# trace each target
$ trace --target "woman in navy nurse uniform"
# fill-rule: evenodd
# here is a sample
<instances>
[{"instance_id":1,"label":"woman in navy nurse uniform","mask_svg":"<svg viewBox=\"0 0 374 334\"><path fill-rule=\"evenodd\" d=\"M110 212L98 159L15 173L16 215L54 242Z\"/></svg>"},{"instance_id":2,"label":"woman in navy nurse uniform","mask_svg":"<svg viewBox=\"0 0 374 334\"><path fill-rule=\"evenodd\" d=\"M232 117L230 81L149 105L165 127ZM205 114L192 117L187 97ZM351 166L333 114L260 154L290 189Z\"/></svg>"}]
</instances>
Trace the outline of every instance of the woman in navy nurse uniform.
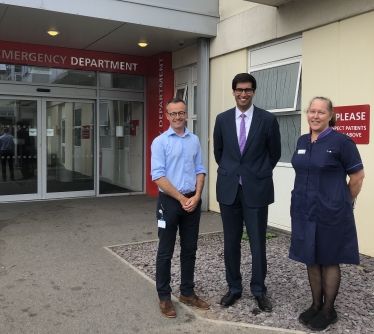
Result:
<instances>
[{"instance_id":1,"label":"woman in navy nurse uniform","mask_svg":"<svg viewBox=\"0 0 374 334\"><path fill-rule=\"evenodd\" d=\"M364 176L363 165L356 145L349 137L332 129L336 122L331 101L323 97L316 97L311 100L307 112L307 117L311 132L299 138L295 152L291 161L296 175L291 201L291 214L292 228L290 252L290 259L306 264L313 302L310 308L299 315L299 321L304 325L313 330L323 330L338 320L334 305L341 280L340 263L359 264L358 244L353 209L356 198L360 191ZM347 184L347 174L350 178Z\"/></svg>"}]
</instances>

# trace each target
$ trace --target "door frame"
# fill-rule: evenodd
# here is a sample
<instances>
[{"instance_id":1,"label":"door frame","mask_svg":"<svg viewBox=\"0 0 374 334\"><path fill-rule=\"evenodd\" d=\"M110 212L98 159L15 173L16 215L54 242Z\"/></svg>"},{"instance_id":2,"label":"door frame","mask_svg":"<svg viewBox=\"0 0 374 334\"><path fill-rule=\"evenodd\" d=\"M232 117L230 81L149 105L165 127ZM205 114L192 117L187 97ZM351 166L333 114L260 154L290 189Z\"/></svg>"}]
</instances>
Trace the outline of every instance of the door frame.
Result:
<instances>
[{"instance_id":1,"label":"door frame","mask_svg":"<svg viewBox=\"0 0 374 334\"><path fill-rule=\"evenodd\" d=\"M41 161L41 166L40 171L44 177L41 176L40 180L42 184L41 185L40 199L58 199L62 198L85 197L89 196L92 197L97 194L97 167L96 158L97 154L96 139L96 99L65 98L56 98L48 96L49 97L41 97L41 113L42 122L41 127L42 131L41 150L42 154ZM93 163L93 175L94 189L92 190L77 191L61 192L57 192L47 193L47 102L55 102L78 103L93 103L93 113L92 118L94 122L93 141L93 156L94 154Z\"/></svg>"},{"instance_id":2,"label":"door frame","mask_svg":"<svg viewBox=\"0 0 374 334\"><path fill-rule=\"evenodd\" d=\"M51 96L37 96L5 94L4 95L0 94L0 99L9 100L25 100L36 101L37 105L37 121L36 119L37 133L35 144L37 148L37 173L36 171L37 192L28 194L2 195L0 197L0 203L35 200L52 199L93 196L97 195L97 160L96 119L96 107L97 99L58 97L55 98ZM93 175L94 189L87 191L78 191L50 193L47 193L47 108L47 101L60 102L70 102L93 103L93 119L94 123L93 140Z\"/></svg>"}]
</instances>

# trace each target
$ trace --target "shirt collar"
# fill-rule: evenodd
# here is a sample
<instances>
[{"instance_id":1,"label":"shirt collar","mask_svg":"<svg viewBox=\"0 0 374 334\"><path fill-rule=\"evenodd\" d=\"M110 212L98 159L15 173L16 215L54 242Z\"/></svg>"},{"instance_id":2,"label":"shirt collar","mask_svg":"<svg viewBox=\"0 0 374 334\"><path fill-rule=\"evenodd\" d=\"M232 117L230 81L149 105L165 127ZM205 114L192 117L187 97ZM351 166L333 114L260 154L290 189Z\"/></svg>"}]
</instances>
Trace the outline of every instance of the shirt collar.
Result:
<instances>
[{"instance_id":1,"label":"shirt collar","mask_svg":"<svg viewBox=\"0 0 374 334\"><path fill-rule=\"evenodd\" d=\"M167 136L168 136L175 135L173 134L180 136L172 129L171 125L168 130L165 132ZM190 134L190 132L186 126L185 129L184 133L182 137L184 137L189 134Z\"/></svg>"},{"instance_id":2,"label":"shirt collar","mask_svg":"<svg viewBox=\"0 0 374 334\"><path fill-rule=\"evenodd\" d=\"M254 105L252 104L250 108L245 112L244 113L247 116L245 117L251 118L249 117L253 115ZM240 117L240 115L244 114L236 107L235 108L235 117L236 119Z\"/></svg>"},{"instance_id":3,"label":"shirt collar","mask_svg":"<svg viewBox=\"0 0 374 334\"><path fill-rule=\"evenodd\" d=\"M331 126L328 127L328 128L319 134L316 140L320 139L326 136L332 132L333 130ZM309 137L309 141L311 141L311 133L310 131Z\"/></svg>"}]
</instances>

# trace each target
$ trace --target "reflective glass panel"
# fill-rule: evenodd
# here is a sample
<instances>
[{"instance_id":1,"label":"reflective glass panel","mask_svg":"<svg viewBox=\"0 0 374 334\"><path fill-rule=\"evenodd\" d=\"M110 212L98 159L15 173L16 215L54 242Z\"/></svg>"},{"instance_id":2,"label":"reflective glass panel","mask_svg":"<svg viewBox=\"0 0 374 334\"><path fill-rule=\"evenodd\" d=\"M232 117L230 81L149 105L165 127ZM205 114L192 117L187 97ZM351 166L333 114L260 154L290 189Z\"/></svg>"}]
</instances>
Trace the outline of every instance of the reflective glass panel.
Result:
<instances>
[{"instance_id":1,"label":"reflective glass panel","mask_svg":"<svg viewBox=\"0 0 374 334\"><path fill-rule=\"evenodd\" d=\"M193 114L196 115L197 113L197 86L194 86L193 89L193 95L194 93L193 99L194 103L193 104Z\"/></svg>"},{"instance_id":2,"label":"reflective glass panel","mask_svg":"<svg viewBox=\"0 0 374 334\"><path fill-rule=\"evenodd\" d=\"M257 84L256 94L253 99L253 103L257 106L266 110L282 109L289 108L294 108L295 98L297 93L296 89L297 87L300 62L289 64L257 71L252 71L251 74L256 78Z\"/></svg>"},{"instance_id":3,"label":"reflective glass panel","mask_svg":"<svg viewBox=\"0 0 374 334\"><path fill-rule=\"evenodd\" d=\"M46 107L47 127L46 131L47 147L47 193L94 190L94 125L93 121L94 109L94 103L50 101L46 101Z\"/></svg>"},{"instance_id":4,"label":"reflective glass panel","mask_svg":"<svg viewBox=\"0 0 374 334\"><path fill-rule=\"evenodd\" d=\"M37 102L30 100L14 100L0 99L0 150L2 173L2 183L0 187L0 195L7 195L28 194L37 193L37 138L38 134L37 129Z\"/></svg>"},{"instance_id":5,"label":"reflective glass panel","mask_svg":"<svg viewBox=\"0 0 374 334\"><path fill-rule=\"evenodd\" d=\"M276 116L280 127L281 141L281 148L282 152L281 155L280 162L290 163L295 150L297 141L300 136L301 130L301 114L296 114L298 115L294 115Z\"/></svg>"},{"instance_id":6,"label":"reflective glass panel","mask_svg":"<svg viewBox=\"0 0 374 334\"><path fill-rule=\"evenodd\" d=\"M138 191L143 191L143 161L144 157L143 142L144 132L143 115L143 103L136 102L101 100L99 108L99 134L100 138L99 167L100 180L99 189L99 194L125 193Z\"/></svg>"},{"instance_id":7,"label":"reflective glass panel","mask_svg":"<svg viewBox=\"0 0 374 334\"><path fill-rule=\"evenodd\" d=\"M24 82L29 83L56 84L67 85L92 86L96 86L96 76L95 71L86 71L70 69L63 69L44 67L27 66L19 65L0 64L0 80Z\"/></svg>"},{"instance_id":8,"label":"reflective glass panel","mask_svg":"<svg viewBox=\"0 0 374 334\"><path fill-rule=\"evenodd\" d=\"M103 72L99 74L100 87L109 88L131 89L132 90L144 90L144 77L139 75L122 74L114 73L103 73Z\"/></svg>"}]
</instances>

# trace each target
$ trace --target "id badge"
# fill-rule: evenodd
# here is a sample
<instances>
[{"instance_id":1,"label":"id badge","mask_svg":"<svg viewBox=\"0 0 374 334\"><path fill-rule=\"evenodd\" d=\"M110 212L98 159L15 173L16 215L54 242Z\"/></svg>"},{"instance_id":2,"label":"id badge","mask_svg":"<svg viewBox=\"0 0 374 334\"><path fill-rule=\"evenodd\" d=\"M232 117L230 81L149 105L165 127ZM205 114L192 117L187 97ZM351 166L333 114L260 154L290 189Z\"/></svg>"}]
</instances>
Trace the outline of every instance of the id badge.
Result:
<instances>
[{"instance_id":1,"label":"id badge","mask_svg":"<svg viewBox=\"0 0 374 334\"><path fill-rule=\"evenodd\" d=\"M160 228L164 228L165 230L166 226L166 222L163 218L159 218L161 219L158 219L158 227Z\"/></svg>"}]
</instances>

